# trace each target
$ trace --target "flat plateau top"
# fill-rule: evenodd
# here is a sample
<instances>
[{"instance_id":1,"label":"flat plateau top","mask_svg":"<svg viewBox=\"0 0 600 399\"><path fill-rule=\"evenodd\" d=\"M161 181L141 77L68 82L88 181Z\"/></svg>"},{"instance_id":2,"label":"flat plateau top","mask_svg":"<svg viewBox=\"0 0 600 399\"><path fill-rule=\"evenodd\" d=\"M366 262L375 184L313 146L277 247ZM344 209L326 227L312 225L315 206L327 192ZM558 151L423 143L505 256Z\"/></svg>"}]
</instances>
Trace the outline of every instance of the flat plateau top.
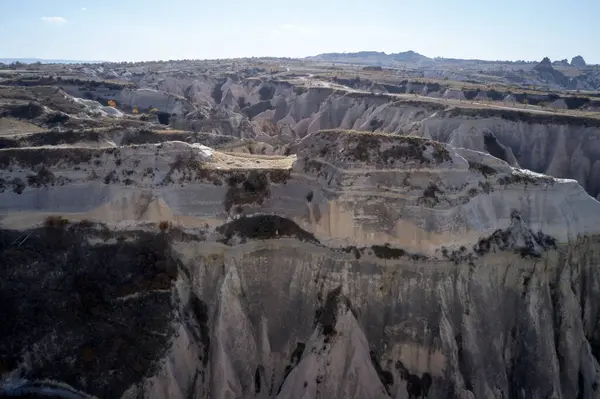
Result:
<instances>
[{"instance_id":1,"label":"flat plateau top","mask_svg":"<svg viewBox=\"0 0 600 399\"><path fill-rule=\"evenodd\" d=\"M279 156L257 155L239 153L221 152L215 151L210 159L205 165L217 169L287 169L291 168L293 163L296 159L296 156Z\"/></svg>"}]
</instances>

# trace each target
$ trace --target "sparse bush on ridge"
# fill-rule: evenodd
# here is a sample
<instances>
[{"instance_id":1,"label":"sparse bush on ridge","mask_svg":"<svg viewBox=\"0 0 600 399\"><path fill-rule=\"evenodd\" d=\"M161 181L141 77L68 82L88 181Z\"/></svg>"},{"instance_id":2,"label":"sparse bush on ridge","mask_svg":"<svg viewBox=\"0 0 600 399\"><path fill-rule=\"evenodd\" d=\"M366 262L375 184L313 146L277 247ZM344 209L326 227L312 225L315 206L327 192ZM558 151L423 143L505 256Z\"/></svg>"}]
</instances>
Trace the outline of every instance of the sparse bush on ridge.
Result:
<instances>
[{"instance_id":1,"label":"sparse bush on ridge","mask_svg":"<svg viewBox=\"0 0 600 399\"><path fill-rule=\"evenodd\" d=\"M69 224L69 220L65 218L61 217L63 216L53 215L55 216L48 216L44 221L44 226L50 228L62 228Z\"/></svg>"},{"instance_id":2,"label":"sparse bush on ridge","mask_svg":"<svg viewBox=\"0 0 600 399\"><path fill-rule=\"evenodd\" d=\"M169 221L160 221L158 225L159 229L161 232L165 232L167 231L172 227L172 223Z\"/></svg>"}]
</instances>

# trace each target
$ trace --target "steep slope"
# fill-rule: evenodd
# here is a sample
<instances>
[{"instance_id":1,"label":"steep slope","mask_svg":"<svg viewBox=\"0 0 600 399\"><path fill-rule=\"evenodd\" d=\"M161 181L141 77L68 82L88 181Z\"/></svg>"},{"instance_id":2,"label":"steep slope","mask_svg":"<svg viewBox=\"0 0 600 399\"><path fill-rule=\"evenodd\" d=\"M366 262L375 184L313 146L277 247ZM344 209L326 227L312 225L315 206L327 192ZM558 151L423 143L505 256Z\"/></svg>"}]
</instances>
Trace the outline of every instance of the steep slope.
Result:
<instances>
[{"instance_id":1,"label":"steep slope","mask_svg":"<svg viewBox=\"0 0 600 399\"><path fill-rule=\"evenodd\" d=\"M103 100L116 99L120 107L155 107L160 110L152 117L178 130L198 132L263 142L258 151L286 154L305 135L323 129L352 129L417 135L450 143L454 146L488 152L514 165L563 178L574 178L594 197L600 196L600 151L597 144L600 125L597 118L567 115L536 109L517 110L518 103L543 104L572 109L595 109L597 104L588 98L567 96L553 102L551 95L507 96L497 91L455 90L439 85L405 81L398 85L377 85L395 94L379 95L354 91L352 79L334 79L333 87L305 87L306 80L293 83L265 78L244 79L236 75L217 77L203 75L196 78L184 74L157 79L149 76L141 83L149 87L136 89L127 86L104 83L91 87L83 86L89 95ZM0 96L13 100L22 99L20 105L10 104L1 113L60 131L64 129L77 130L87 127L94 129L114 123L108 117L104 123L90 117L84 107L55 88L42 86L20 87L2 87ZM196 135L190 133L178 137L147 134L137 136L135 143L154 142L175 139L195 140ZM66 90L76 90L72 94L83 95L80 85L65 80L59 84ZM144 125L141 121L128 118L119 118L119 128ZM99 132L86 129L78 132L79 136L97 137ZM28 103L37 98L44 101L42 108ZM505 101L502 105L486 103L488 99ZM427 97L406 97L411 92ZM2 141L1 146L22 145ZM117 135L109 141L119 142L121 135ZM58 138L57 131L49 135Z\"/></svg>"},{"instance_id":2,"label":"steep slope","mask_svg":"<svg viewBox=\"0 0 600 399\"><path fill-rule=\"evenodd\" d=\"M600 196L600 149L598 145L600 136L600 123L592 119L553 115L531 115L492 110L482 111L455 108L438 114L438 118L431 118L424 121L414 133L437 140L450 142L454 145L487 152L510 161L513 155L520 166L539 172L562 178L574 178L594 197ZM504 149L496 148L496 143Z\"/></svg>"},{"instance_id":3,"label":"steep slope","mask_svg":"<svg viewBox=\"0 0 600 399\"><path fill-rule=\"evenodd\" d=\"M548 57L545 57L541 62L536 65L533 69L538 75L539 78L542 82L549 83L556 85L560 87L564 87L568 84L569 80L563 73L554 69Z\"/></svg>"},{"instance_id":4,"label":"steep slope","mask_svg":"<svg viewBox=\"0 0 600 399\"><path fill-rule=\"evenodd\" d=\"M269 134L285 142L291 142L322 129L347 129L417 135L475 150L487 152L512 164L557 177L575 179L594 197L600 196L600 149L598 145L600 136L600 120L594 118L557 114L547 112L539 113L492 107L471 108L431 101L399 99L390 95L378 95L338 91L328 88L312 88L300 91L284 84L273 86L273 97L262 102L262 111L251 115L253 124L269 123Z\"/></svg>"},{"instance_id":5,"label":"steep slope","mask_svg":"<svg viewBox=\"0 0 600 399\"><path fill-rule=\"evenodd\" d=\"M7 187L0 193L2 274L0 293L10 322L0 329L1 361L5 378L0 393L57 388L63 397L85 397L81 392L100 397L355 398L547 398L595 398L600 381L598 320L600 283L597 271L600 205L573 180L562 180L517 169L492 156L416 137L324 130L304 137L294 157L265 157L229 154L183 143L132 146L106 150L56 149L0 149L4 182L20 179L27 184ZM72 321L88 334L70 334ZM135 350L121 350L132 340ZM45 315L38 324L33 314Z\"/></svg>"}]
</instances>

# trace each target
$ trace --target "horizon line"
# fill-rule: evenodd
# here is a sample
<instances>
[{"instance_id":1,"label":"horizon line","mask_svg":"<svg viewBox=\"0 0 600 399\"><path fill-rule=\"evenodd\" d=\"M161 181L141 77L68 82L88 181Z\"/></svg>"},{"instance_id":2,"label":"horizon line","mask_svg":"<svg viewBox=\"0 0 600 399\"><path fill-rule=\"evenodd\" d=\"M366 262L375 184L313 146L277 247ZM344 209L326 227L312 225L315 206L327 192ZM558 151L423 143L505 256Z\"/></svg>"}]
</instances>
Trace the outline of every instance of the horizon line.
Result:
<instances>
[{"instance_id":1,"label":"horizon line","mask_svg":"<svg viewBox=\"0 0 600 399\"><path fill-rule=\"evenodd\" d=\"M7 60L22 62L27 61L55 63L51 61L57 61L67 63L132 63L155 62L182 61L205 61L228 60L261 59L276 59L301 60L313 58L325 55L342 55L364 53L377 53L387 56L408 53L412 53L429 59L433 61L438 60L449 60L472 61L506 63L526 63L541 62L541 60L528 60L520 59L516 60L504 59L499 59L493 60L489 59L473 58L441 57L440 56L430 57L417 52L413 50L387 53L383 51L369 50L360 50L362 51L338 52L327 52L301 57L270 56L268 55L257 56L235 57L199 58L156 59L132 60L97 60L66 58L50 58L28 57L0 57L0 63ZM569 61L567 57L559 60L553 60L552 62L565 60ZM592 63L587 65L597 65ZM571 58L577 57L582 55L578 55Z\"/></svg>"}]
</instances>

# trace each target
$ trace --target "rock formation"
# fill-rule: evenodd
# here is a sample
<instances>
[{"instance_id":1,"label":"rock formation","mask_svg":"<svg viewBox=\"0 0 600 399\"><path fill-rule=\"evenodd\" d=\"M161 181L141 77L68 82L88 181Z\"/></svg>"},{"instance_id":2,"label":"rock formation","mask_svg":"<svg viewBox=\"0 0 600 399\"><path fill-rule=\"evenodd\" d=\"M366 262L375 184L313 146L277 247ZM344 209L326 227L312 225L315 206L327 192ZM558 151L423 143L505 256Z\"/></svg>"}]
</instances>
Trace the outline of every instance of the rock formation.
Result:
<instances>
[{"instance_id":1,"label":"rock formation","mask_svg":"<svg viewBox=\"0 0 600 399\"><path fill-rule=\"evenodd\" d=\"M190 82L174 79L160 83L176 91L173 96L186 92L188 101L179 114L161 99L170 97L162 91L145 90L139 95L158 107L171 128L184 131L164 131L166 125L144 127L135 129L134 121L121 118L120 125L100 134L96 131L79 131L63 134L40 132L33 135L0 138L0 147L71 143L76 138L89 144L92 139L117 144L137 144L176 140L221 147L225 144L267 154L289 152L291 147L304 136L322 129L348 129L416 135L491 154L513 165L562 178L574 178L594 197L600 196L600 148L598 144L600 123L597 118L555 113L553 109L576 108L591 101L569 97L555 100L543 95L510 96L515 100L534 105L552 104L553 108L530 112L512 101L504 103L502 108L493 107L467 108L460 106L468 100L484 103L506 99L500 92L442 90L440 86L408 83L400 88L403 93L412 92L427 95L427 100L416 96L410 99L389 94L376 94L338 90L332 88L295 86L287 82L251 79L242 80L207 78L206 82ZM0 106L0 115L24 118L34 123L78 131L82 125L94 128L98 124L89 118L96 111L85 106L85 102L75 101L58 88L42 87L11 87L10 95L29 100L47 99L42 108L36 101ZM124 98L132 94L120 95L100 89L92 95L104 101L108 98ZM192 100L202 98L207 109ZM218 103L210 94L221 92ZM38 126L31 126L27 131L39 130ZM260 141L256 145L242 140ZM351 83L339 78L340 83ZM111 93L112 97L101 97ZM436 95L442 99L430 98Z\"/></svg>"},{"instance_id":2,"label":"rock formation","mask_svg":"<svg viewBox=\"0 0 600 399\"><path fill-rule=\"evenodd\" d=\"M545 82L555 84L559 86L566 86L568 82L568 78L562 73L554 69L551 62L547 56L542 61L533 68L533 71L537 72L539 79Z\"/></svg>"},{"instance_id":3,"label":"rock formation","mask_svg":"<svg viewBox=\"0 0 600 399\"><path fill-rule=\"evenodd\" d=\"M594 197L600 196L600 148L598 144L599 123L597 118L569 115L548 110L529 112L525 109L508 109L513 103L505 103L503 108L463 108L459 102L470 100L485 103L489 100L501 101L504 97L498 91L449 93L433 85L407 83L401 90L428 95L427 102L421 97L411 99L395 97L393 93L376 95L362 92L351 92L323 87L304 88L287 82L249 79L244 81L210 79L193 83L172 79L168 86L176 89L175 97L184 92L191 98L205 98L207 109L190 100L178 115L167 103L160 111L172 128L197 132L156 132L156 127L137 128L137 134L124 126L137 126L132 121L121 118L120 127L103 133L84 131L66 135L42 132L32 135L0 139L0 147L48 144L55 145L78 136L80 140L96 137L115 144L154 143L167 140L198 142L213 146L239 139L260 141L259 145L250 144L240 145L268 154L275 152L282 154L307 134L323 129L349 129L417 135L479 151L485 151L516 166L562 178L574 178ZM93 127L99 125L89 119L95 109L87 109L84 103L71 100L61 89L43 87L11 88L10 95L26 99L47 99L42 108L36 101L0 106L0 115L23 117L32 122L74 130L83 125ZM527 102L532 105L552 103L555 108L572 108L591 101L587 99L566 98L555 101L543 96L527 95ZM145 90L141 96L157 95L145 100L161 108L162 99L170 96L159 91ZM210 95L214 92L223 93L218 104ZM94 93L106 102L105 91L100 90ZM522 103L526 97L511 96ZM434 101L429 98L435 95L444 98ZM226 100L235 105L222 104Z\"/></svg>"},{"instance_id":4,"label":"rock formation","mask_svg":"<svg viewBox=\"0 0 600 399\"><path fill-rule=\"evenodd\" d=\"M305 58L308 60L316 60L321 61L346 63L350 62L358 64L367 64L374 63L384 65L389 65L395 62L401 62L421 64L431 64L433 60L430 58L416 52L409 50L410 51L387 54L383 52L371 51L364 51L353 53L325 53Z\"/></svg>"},{"instance_id":5,"label":"rock formation","mask_svg":"<svg viewBox=\"0 0 600 399\"><path fill-rule=\"evenodd\" d=\"M600 148L598 144L600 123L598 119L573 116L549 112L533 113L515 109L479 109L455 107L439 102L399 99L389 95L376 95L365 93L349 93L326 88L313 88L301 91L284 84L274 85L273 96L268 100L263 100L251 115L251 124L268 122L272 136L292 143L308 134L323 129L347 129L417 135L479 151L485 151L516 166L559 177L576 179L594 198L600 195Z\"/></svg>"},{"instance_id":6,"label":"rock formation","mask_svg":"<svg viewBox=\"0 0 600 399\"><path fill-rule=\"evenodd\" d=\"M598 398L600 336L597 328L600 284L597 271L600 194L599 120L566 113L595 106L589 98L454 87L418 81L374 82L342 76L308 86L271 77L245 78L243 73L199 76L180 70L159 77L132 67L114 73L96 68L95 75L128 77L136 83L47 78L9 82L0 88L0 297L3 321L0 325L0 396L226 398ZM553 66L545 59L534 73L555 77ZM560 113L536 105L564 109Z\"/></svg>"},{"instance_id":7,"label":"rock formation","mask_svg":"<svg viewBox=\"0 0 600 399\"><path fill-rule=\"evenodd\" d=\"M600 276L597 269L600 205L573 180L559 179L517 168L491 155L418 137L335 130L308 133L295 148L296 155L275 157L231 154L181 142L124 146L109 149L71 148L13 148L0 150L1 180L0 292L4 322L0 324L0 365L6 379L0 390L4 394L48 392L62 397L237 398L598 398L600 342L599 330Z\"/></svg>"},{"instance_id":8,"label":"rock formation","mask_svg":"<svg viewBox=\"0 0 600 399\"><path fill-rule=\"evenodd\" d=\"M565 59L558 61L554 61L553 60L552 65L561 66L570 66L569 61L566 59Z\"/></svg>"},{"instance_id":9,"label":"rock formation","mask_svg":"<svg viewBox=\"0 0 600 399\"><path fill-rule=\"evenodd\" d=\"M570 65L579 68L585 68L587 65L583 57L579 55L572 58Z\"/></svg>"}]
</instances>

